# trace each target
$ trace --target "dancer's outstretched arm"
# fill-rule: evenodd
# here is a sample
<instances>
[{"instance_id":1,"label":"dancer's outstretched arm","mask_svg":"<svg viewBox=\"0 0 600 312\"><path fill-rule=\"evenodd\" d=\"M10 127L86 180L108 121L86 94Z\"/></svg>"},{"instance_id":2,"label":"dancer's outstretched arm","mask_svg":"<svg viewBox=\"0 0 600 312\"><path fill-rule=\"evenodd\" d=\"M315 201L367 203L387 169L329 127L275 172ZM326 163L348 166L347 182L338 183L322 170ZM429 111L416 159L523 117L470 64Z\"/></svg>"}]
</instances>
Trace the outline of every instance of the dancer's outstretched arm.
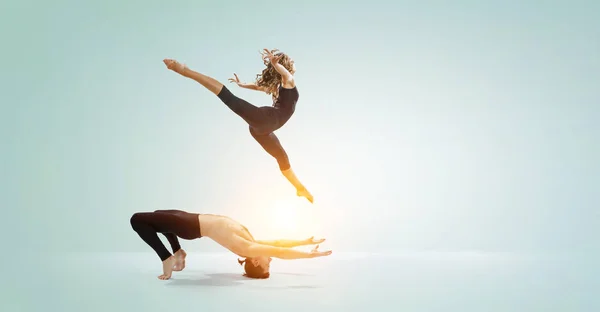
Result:
<instances>
[{"instance_id":1,"label":"dancer's outstretched arm","mask_svg":"<svg viewBox=\"0 0 600 312\"><path fill-rule=\"evenodd\" d=\"M316 245L321 243L325 241L325 239L319 239L315 240L314 236L307 239L301 240L290 240L286 239L272 240L257 240L256 242L260 244L272 246L277 247L289 248L307 245Z\"/></svg>"},{"instance_id":2,"label":"dancer's outstretched arm","mask_svg":"<svg viewBox=\"0 0 600 312\"><path fill-rule=\"evenodd\" d=\"M229 78L228 80L231 82L235 83L240 87L252 90L260 91L264 92L267 91L263 88L252 83L245 83L241 82L238 76L234 72L234 78Z\"/></svg>"},{"instance_id":3,"label":"dancer's outstretched arm","mask_svg":"<svg viewBox=\"0 0 600 312\"><path fill-rule=\"evenodd\" d=\"M260 257L258 256L272 257L289 260L296 259L312 258L326 256L331 255L332 251L326 251L324 252L318 251L318 244L314 249L309 252L306 252L290 248L270 246L252 242L243 247L239 254L240 256L247 257Z\"/></svg>"}]
</instances>

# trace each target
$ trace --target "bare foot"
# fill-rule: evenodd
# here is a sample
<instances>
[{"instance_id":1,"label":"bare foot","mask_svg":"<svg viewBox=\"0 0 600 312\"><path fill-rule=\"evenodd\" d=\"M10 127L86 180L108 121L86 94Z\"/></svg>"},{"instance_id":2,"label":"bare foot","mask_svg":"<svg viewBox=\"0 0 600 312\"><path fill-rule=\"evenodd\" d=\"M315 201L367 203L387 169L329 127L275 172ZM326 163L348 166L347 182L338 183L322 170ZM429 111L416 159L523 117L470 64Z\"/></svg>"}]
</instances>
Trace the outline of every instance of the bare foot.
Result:
<instances>
[{"instance_id":1,"label":"bare foot","mask_svg":"<svg viewBox=\"0 0 600 312\"><path fill-rule=\"evenodd\" d=\"M169 70L173 70L173 71L181 74L185 68L186 66L173 59L164 59L163 61Z\"/></svg>"},{"instance_id":2,"label":"bare foot","mask_svg":"<svg viewBox=\"0 0 600 312\"><path fill-rule=\"evenodd\" d=\"M179 249L174 255L175 259L175 263L173 267L173 271L182 271L185 267L185 259L187 255L185 251L183 249Z\"/></svg>"},{"instance_id":3,"label":"bare foot","mask_svg":"<svg viewBox=\"0 0 600 312\"><path fill-rule=\"evenodd\" d=\"M313 197L307 189L303 188L304 189L298 189L297 192L297 196L305 197L309 202L313 203Z\"/></svg>"},{"instance_id":4,"label":"bare foot","mask_svg":"<svg viewBox=\"0 0 600 312\"><path fill-rule=\"evenodd\" d=\"M172 256L162 262L163 266L163 274L157 277L162 280L166 280L170 278L172 274L174 264L175 265L176 260L174 256Z\"/></svg>"}]
</instances>

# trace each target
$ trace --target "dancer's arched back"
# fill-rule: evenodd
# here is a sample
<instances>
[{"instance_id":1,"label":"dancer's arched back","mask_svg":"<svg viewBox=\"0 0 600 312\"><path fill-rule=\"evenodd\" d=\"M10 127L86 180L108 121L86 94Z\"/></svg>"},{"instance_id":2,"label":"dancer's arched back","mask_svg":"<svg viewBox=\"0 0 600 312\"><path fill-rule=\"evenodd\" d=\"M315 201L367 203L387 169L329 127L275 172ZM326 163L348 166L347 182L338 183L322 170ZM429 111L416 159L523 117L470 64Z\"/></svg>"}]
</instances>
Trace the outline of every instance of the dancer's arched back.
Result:
<instances>
[{"instance_id":1,"label":"dancer's arched back","mask_svg":"<svg viewBox=\"0 0 600 312\"><path fill-rule=\"evenodd\" d=\"M130 222L133 229L156 253L162 261L163 274L158 277L163 280L169 279L173 271L182 271L185 267L186 252L182 249L178 238L193 240L203 237L209 238L240 257L245 257L244 261L238 260L240 264L245 263L245 275L252 278L268 278L271 259L273 257L284 259L301 259L321 257L331 255L331 251L319 251L318 246L324 239L316 240L312 237L304 240L255 240L246 227L229 217L213 214L202 214L177 210L157 210L153 212L139 212L132 215ZM318 245L308 252L292 249L295 247L304 245ZM172 254L159 238L158 233L164 234L172 249Z\"/></svg>"},{"instance_id":2,"label":"dancer's arched back","mask_svg":"<svg viewBox=\"0 0 600 312\"><path fill-rule=\"evenodd\" d=\"M264 49L262 57L266 67L258 77L255 84L246 84L241 82L236 74L229 80L244 88L266 92L273 96L273 105L260 107L255 106L233 95L223 84L212 78L192 70L188 67L173 59L165 59L164 62L169 69L185 77L195 80L217 96L234 112L248 123L250 133L261 146L272 156L277 160L281 172L296 189L298 196L303 196L313 203L313 196L298 179L291 167L288 156L277 137L273 132L283 126L293 114L299 97L299 93L294 80L295 66L294 61L286 54L273 50Z\"/></svg>"}]
</instances>

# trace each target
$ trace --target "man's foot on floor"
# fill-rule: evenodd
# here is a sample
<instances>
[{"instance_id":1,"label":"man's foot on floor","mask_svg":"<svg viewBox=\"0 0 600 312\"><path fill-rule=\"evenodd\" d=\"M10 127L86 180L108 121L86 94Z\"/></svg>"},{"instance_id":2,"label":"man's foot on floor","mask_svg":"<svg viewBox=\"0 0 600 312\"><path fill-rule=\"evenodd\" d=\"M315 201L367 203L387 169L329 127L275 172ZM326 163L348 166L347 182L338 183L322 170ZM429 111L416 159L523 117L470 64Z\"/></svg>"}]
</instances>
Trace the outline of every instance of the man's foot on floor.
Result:
<instances>
[{"instance_id":1,"label":"man's foot on floor","mask_svg":"<svg viewBox=\"0 0 600 312\"><path fill-rule=\"evenodd\" d=\"M174 255L175 261L175 263L173 267L173 271L182 271L185 267L185 259L187 255L185 251L183 249L179 249Z\"/></svg>"},{"instance_id":2,"label":"man's foot on floor","mask_svg":"<svg viewBox=\"0 0 600 312\"><path fill-rule=\"evenodd\" d=\"M163 274L157 277L162 280L167 280L171 277L173 269L174 264L175 266L175 261L176 261L174 256L171 256L162 262L163 266Z\"/></svg>"}]
</instances>

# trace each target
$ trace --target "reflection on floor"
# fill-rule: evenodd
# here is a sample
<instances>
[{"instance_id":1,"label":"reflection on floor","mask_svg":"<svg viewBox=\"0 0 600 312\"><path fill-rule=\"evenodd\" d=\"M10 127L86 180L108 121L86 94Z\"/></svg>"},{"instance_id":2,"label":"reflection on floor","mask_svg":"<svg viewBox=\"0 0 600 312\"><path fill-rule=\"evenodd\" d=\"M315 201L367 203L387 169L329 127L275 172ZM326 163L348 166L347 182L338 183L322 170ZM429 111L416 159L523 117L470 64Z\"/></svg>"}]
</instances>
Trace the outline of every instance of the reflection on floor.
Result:
<instances>
[{"instance_id":1,"label":"reflection on floor","mask_svg":"<svg viewBox=\"0 0 600 312\"><path fill-rule=\"evenodd\" d=\"M512 254L508 253L445 252L380 254L364 253L337 253L327 258L299 260L274 260L269 280L255 280L244 278L234 255L223 253L189 253L184 272L175 272L171 280L161 281L156 278L162 271L157 255L149 253L103 253L33 254L20 260L15 267L10 268L0 307L0 311L125 311L130 312L171 311L175 309L190 311L266 311L270 309L288 312L299 311L440 311L448 312L541 311L600 311L600 301L596 295L599 288L597 262L581 257Z\"/></svg>"}]
</instances>

